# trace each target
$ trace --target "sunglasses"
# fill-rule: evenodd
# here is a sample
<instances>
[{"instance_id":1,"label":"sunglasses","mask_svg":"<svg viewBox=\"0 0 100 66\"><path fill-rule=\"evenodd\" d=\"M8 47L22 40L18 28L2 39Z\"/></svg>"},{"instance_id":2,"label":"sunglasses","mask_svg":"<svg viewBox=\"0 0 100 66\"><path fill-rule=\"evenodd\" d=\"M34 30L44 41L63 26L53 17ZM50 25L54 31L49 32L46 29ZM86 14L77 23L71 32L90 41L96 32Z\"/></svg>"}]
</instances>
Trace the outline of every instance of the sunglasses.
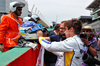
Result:
<instances>
[{"instance_id":1,"label":"sunglasses","mask_svg":"<svg viewBox=\"0 0 100 66\"><path fill-rule=\"evenodd\" d=\"M82 32L92 32L92 30L87 30L89 29L85 30L82 30Z\"/></svg>"},{"instance_id":2,"label":"sunglasses","mask_svg":"<svg viewBox=\"0 0 100 66\"><path fill-rule=\"evenodd\" d=\"M22 11L22 9L17 9L18 11Z\"/></svg>"}]
</instances>

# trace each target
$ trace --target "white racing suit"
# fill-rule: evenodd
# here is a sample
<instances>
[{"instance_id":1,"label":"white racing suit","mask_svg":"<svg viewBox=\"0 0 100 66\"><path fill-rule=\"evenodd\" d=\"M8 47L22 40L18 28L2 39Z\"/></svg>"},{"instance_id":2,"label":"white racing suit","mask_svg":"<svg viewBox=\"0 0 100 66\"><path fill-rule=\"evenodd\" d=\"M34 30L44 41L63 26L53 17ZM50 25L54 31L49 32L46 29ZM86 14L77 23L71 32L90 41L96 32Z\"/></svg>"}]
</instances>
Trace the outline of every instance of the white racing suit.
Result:
<instances>
[{"instance_id":1,"label":"white racing suit","mask_svg":"<svg viewBox=\"0 0 100 66\"><path fill-rule=\"evenodd\" d=\"M42 46L47 50L53 52L64 52L64 65L67 66L81 66L81 63L84 50L84 45L83 47L84 44L81 40L77 35L74 36L66 39L66 40L58 42L51 42L46 40L42 37L39 38L39 41Z\"/></svg>"}]
</instances>

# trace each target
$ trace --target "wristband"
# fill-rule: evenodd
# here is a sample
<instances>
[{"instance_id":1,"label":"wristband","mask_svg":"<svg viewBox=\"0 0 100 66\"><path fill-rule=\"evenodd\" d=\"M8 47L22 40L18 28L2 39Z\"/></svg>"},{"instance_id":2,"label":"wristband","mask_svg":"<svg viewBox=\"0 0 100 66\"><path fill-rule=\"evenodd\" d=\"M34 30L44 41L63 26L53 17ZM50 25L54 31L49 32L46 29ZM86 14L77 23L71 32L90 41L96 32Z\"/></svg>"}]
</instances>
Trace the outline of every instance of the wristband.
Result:
<instances>
[{"instance_id":1,"label":"wristband","mask_svg":"<svg viewBox=\"0 0 100 66\"><path fill-rule=\"evenodd\" d=\"M0 43L0 45L3 45L3 43Z\"/></svg>"},{"instance_id":2,"label":"wristband","mask_svg":"<svg viewBox=\"0 0 100 66\"><path fill-rule=\"evenodd\" d=\"M89 47L92 45L90 44L88 45L86 46Z\"/></svg>"}]
</instances>

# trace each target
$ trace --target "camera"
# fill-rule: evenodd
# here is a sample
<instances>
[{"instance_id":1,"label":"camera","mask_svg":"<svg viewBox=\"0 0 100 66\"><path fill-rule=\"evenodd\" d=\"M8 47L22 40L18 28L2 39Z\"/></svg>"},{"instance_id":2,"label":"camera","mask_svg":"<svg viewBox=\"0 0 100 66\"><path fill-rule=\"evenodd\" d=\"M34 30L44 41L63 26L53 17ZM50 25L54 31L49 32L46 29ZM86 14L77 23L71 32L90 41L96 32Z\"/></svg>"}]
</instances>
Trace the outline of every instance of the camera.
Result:
<instances>
[{"instance_id":1,"label":"camera","mask_svg":"<svg viewBox=\"0 0 100 66\"><path fill-rule=\"evenodd\" d=\"M97 59L96 59L89 54L87 53L86 52L82 58L84 62L84 63L89 64L93 64L91 65L95 64L100 65L100 61Z\"/></svg>"},{"instance_id":2,"label":"camera","mask_svg":"<svg viewBox=\"0 0 100 66\"><path fill-rule=\"evenodd\" d=\"M84 33L84 32L80 34L80 38L84 38L87 39L87 33ZM93 39L94 35L92 34L88 37L88 41L94 40Z\"/></svg>"},{"instance_id":3,"label":"camera","mask_svg":"<svg viewBox=\"0 0 100 66\"><path fill-rule=\"evenodd\" d=\"M80 34L80 38L84 38L87 39L87 34L83 32L83 33Z\"/></svg>"}]
</instances>

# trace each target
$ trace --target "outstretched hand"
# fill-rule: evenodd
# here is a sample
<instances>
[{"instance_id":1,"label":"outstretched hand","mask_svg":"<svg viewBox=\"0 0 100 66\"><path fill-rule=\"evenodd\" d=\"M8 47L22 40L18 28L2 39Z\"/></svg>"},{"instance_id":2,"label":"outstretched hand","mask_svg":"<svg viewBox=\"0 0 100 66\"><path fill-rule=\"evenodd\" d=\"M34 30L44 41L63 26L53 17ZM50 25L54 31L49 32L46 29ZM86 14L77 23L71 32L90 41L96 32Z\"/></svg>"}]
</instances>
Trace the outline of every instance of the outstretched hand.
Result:
<instances>
[{"instance_id":1,"label":"outstretched hand","mask_svg":"<svg viewBox=\"0 0 100 66\"><path fill-rule=\"evenodd\" d=\"M43 37L43 34L41 30L39 30L38 29L37 34L38 39L39 37Z\"/></svg>"}]
</instances>

